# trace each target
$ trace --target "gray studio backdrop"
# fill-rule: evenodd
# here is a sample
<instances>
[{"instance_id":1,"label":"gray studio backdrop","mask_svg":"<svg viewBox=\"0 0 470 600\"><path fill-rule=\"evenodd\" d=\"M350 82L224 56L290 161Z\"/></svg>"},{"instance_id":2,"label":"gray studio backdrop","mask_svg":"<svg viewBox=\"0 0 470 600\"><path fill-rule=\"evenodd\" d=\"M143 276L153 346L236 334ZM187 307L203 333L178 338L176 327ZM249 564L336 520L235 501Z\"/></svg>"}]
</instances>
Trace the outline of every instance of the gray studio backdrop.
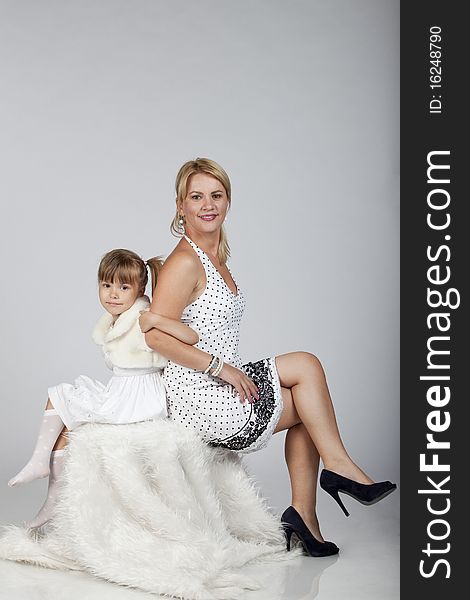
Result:
<instances>
[{"instance_id":1,"label":"gray studio backdrop","mask_svg":"<svg viewBox=\"0 0 470 600\"><path fill-rule=\"evenodd\" d=\"M129 247L145 257L169 253L175 242L168 229L174 210L173 180L181 163L196 156L209 156L224 165L232 180L233 200L227 228L232 249L231 267L248 300L242 328L241 355L245 361L301 349L315 353L324 362L341 431L350 454L375 478L399 480L399 303L398 198L399 72L398 0L211 1L115 0L0 1L1 87L0 136L2 225L1 366L2 386L0 522L28 517L38 508L45 481L11 491L5 483L30 456L49 385L85 374L105 380L110 376L89 334L101 311L96 294L96 268L103 253L114 247ZM280 433L266 449L246 459L273 509L282 510L289 502L290 494Z\"/></svg>"}]
</instances>

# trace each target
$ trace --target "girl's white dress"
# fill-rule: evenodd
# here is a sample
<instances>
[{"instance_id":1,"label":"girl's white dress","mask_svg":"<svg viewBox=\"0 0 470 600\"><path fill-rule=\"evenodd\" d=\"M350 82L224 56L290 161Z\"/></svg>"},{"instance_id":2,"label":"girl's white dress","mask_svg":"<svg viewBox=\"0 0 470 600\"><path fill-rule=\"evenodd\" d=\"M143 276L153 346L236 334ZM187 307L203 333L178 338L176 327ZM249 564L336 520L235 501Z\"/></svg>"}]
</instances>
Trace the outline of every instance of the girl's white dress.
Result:
<instances>
[{"instance_id":1,"label":"girl's white dress","mask_svg":"<svg viewBox=\"0 0 470 600\"><path fill-rule=\"evenodd\" d=\"M49 398L67 428L71 430L84 423L91 422L115 424L131 423L166 417L166 394L162 376L163 367L167 364L167 360L147 346L139 325L140 311L148 309L150 304L146 296L137 299L133 306L118 317L113 325L110 313L105 313L98 322L93 332L93 340L102 347L106 363L113 370L113 375L107 384L83 375L79 376L72 384L62 383L48 389Z\"/></svg>"}]
</instances>

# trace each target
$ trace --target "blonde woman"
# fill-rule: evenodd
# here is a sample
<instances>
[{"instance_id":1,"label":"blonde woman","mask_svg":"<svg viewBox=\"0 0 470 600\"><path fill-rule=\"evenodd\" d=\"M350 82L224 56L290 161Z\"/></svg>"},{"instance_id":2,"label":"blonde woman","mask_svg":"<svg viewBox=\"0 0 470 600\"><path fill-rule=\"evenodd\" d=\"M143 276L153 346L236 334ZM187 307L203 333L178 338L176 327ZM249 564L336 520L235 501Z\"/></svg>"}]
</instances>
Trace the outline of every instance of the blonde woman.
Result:
<instances>
[{"instance_id":1,"label":"blonde woman","mask_svg":"<svg viewBox=\"0 0 470 600\"><path fill-rule=\"evenodd\" d=\"M318 358L308 352L295 352L267 358L243 365L238 353L239 327L245 304L243 291L227 266L229 248L223 224L231 203L231 185L228 175L220 165L205 157L183 164L176 177L176 212L171 228L181 239L165 262L160 273L150 312L173 319L179 319L198 333L200 341L192 347L152 327L152 314L143 314L140 321L148 346L170 359L164 373L169 415L172 419L196 430L207 443L239 452L253 452L265 446L273 433L287 430L285 453L292 489L292 504L282 515L289 550L292 534L298 538L309 556L324 556L338 553L338 546L323 539L316 514L316 493L320 457L324 464L320 484L348 514L337 492L345 492L364 504L375 503L395 489L396 485L389 482L374 483L350 458L341 440L324 372Z\"/></svg>"}]
</instances>

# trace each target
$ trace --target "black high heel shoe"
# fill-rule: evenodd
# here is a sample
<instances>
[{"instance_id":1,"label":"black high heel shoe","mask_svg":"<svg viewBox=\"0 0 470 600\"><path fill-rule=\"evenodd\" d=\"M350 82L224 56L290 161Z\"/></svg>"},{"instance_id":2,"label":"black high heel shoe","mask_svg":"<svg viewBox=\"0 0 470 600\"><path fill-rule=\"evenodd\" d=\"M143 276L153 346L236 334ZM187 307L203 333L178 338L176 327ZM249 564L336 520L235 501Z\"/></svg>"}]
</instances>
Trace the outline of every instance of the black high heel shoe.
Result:
<instances>
[{"instance_id":1,"label":"black high heel shoe","mask_svg":"<svg viewBox=\"0 0 470 600\"><path fill-rule=\"evenodd\" d=\"M380 482L369 484L362 484L333 472L323 468L320 478L320 486L336 500L346 516L350 515L339 496L339 492L345 493L364 505L372 505L386 497L396 489L397 485L387 481Z\"/></svg>"},{"instance_id":2,"label":"black high heel shoe","mask_svg":"<svg viewBox=\"0 0 470 600\"><path fill-rule=\"evenodd\" d=\"M306 553L313 557L320 557L333 555L339 553L339 548L332 542L320 542L315 538L307 527L299 514L294 507L290 506L284 512L281 518L286 537L287 549L289 552L291 548L291 539L293 534L300 540Z\"/></svg>"}]
</instances>

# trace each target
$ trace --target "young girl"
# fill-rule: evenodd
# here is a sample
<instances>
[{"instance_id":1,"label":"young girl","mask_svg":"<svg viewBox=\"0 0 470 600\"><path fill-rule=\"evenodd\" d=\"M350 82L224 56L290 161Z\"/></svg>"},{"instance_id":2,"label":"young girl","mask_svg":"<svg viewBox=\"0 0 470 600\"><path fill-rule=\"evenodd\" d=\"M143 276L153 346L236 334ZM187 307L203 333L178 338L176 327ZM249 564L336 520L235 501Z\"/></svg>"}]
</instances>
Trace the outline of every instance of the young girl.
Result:
<instances>
[{"instance_id":1,"label":"young girl","mask_svg":"<svg viewBox=\"0 0 470 600\"><path fill-rule=\"evenodd\" d=\"M133 251L122 249L115 249L104 255L98 268L99 299L106 312L97 323L93 332L93 340L102 347L107 366L113 370L113 375L107 385L86 376L79 376L73 384L63 383L48 389L49 397L33 455L23 469L8 482L11 487L50 475L47 499L36 517L27 525L32 528L41 526L51 517L56 496L59 476L62 470L66 440L62 435L64 426L70 431L87 422L115 424L132 423L166 417L166 396L161 373L168 360L147 346L139 325L139 318L142 312L149 309L150 301L144 294L148 278L147 266L151 270L153 292L162 263L158 258L149 259L146 263ZM156 315L151 315L153 326L187 344L195 345L199 338L195 331L181 322Z\"/></svg>"}]
</instances>

